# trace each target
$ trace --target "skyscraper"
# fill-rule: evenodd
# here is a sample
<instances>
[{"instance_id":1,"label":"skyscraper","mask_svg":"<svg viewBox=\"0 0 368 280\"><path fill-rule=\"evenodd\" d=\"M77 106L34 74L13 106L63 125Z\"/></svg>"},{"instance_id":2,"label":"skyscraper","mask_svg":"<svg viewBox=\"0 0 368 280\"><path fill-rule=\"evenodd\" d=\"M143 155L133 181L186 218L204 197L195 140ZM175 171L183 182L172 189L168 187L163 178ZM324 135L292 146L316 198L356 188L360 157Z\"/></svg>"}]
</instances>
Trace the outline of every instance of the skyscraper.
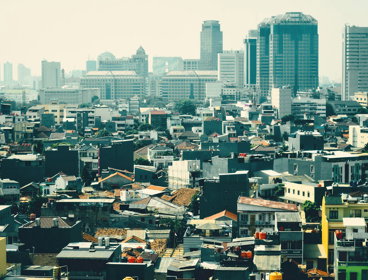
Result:
<instances>
[{"instance_id":1,"label":"skyscraper","mask_svg":"<svg viewBox=\"0 0 368 280\"><path fill-rule=\"evenodd\" d=\"M62 81L61 66L60 62L49 62L43 59L42 64L42 88L57 88L62 86Z\"/></svg>"},{"instance_id":2,"label":"skyscraper","mask_svg":"<svg viewBox=\"0 0 368 280\"><path fill-rule=\"evenodd\" d=\"M31 70L27 67L22 64L18 64L18 82L22 84L31 83Z\"/></svg>"},{"instance_id":3,"label":"skyscraper","mask_svg":"<svg viewBox=\"0 0 368 280\"><path fill-rule=\"evenodd\" d=\"M257 43L257 81L262 93L269 94L271 87L279 88L285 86L290 86L294 94L300 90L308 90L318 88L318 25L316 20L311 16L298 12L289 12L285 14L273 17L262 22L258 27L259 36Z\"/></svg>"},{"instance_id":4,"label":"skyscraper","mask_svg":"<svg viewBox=\"0 0 368 280\"><path fill-rule=\"evenodd\" d=\"M12 63L8 62L4 63L4 84L7 85L7 86L12 84L13 80L13 67Z\"/></svg>"},{"instance_id":5,"label":"skyscraper","mask_svg":"<svg viewBox=\"0 0 368 280\"><path fill-rule=\"evenodd\" d=\"M244 51L225 51L218 54L218 78L220 81L234 85L237 87L244 87Z\"/></svg>"},{"instance_id":6,"label":"skyscraper","mask_svg":"<svg viewBox=\"0 0 368 280\"><path fill-rule=\"evenodd\" d=\"M202 30L200 36L200 40L201 44L200 49L200 65L199 63L200 70L217 70L218 57L218 53L222 53L223 49L223 35L221 29L220 31L220 26L219 21L213 20L203 21Z\"/></svg>"},{"instance_id":7,"label":"skyscraper","mask_svg":"<svg viewBox=\"0 0 368 280\"><path fill-rule=\"evenodd\" d=\"M368 91L368 27L362 27L352 26L346 25L344 30L343 39L343 56L342 99L345 100L349 100L353 97L355 92L364 91Z\"/></svg>"},{"instance_id":8,"label":"skyscraper","mask_svg":"<svg viewBox=\"0 0 368 280\"><path fill-rule=\"evenodd\" d=\"M257 30L250 30L248 34L244 40L244 81L245 85L250 86L256 85L256 77L257 67L256 69L257 61L257 38L258 34Z\"/></svg>"}]
</instances>

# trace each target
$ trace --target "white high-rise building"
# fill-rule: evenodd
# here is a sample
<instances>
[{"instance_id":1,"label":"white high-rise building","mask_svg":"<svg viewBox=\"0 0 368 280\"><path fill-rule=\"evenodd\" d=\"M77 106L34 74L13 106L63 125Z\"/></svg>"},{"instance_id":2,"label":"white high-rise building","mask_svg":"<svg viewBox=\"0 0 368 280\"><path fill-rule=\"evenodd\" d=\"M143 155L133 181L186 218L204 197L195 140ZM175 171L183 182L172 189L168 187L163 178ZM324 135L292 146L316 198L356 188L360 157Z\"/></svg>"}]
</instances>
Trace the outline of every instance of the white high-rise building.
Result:
<instances>
[{"instance_id":1,"label":"white high-rise building","mask_svg":"<svg viewBox=\"0 0 368 280\"><path fill-rule=\"evenodd\" d=\"M12 84L13 80L13 67L12 63L8 62L7 62L5 63L4 64L4 84L8 86Z\"/></svg>"},{"instance_id":2,"label":"white high-rise building","mask_svg":"<svg viewBox=\"0 0 368 280\"><path fill-rule=\"evenodd\" d=\"M57 88L62 86L62 81L61 66L60 62L49 62L43 59L42 64L42 88Z\"/></svg>"},{"instance_id":3,"label":"white high-rise building","mask_svg":"<svg viewBox=\"0 0 368 280\"><path fill-rule=\"evenodd\" d=\"M342 100L351 100L355 92L368 91L368 27L359 27L346 25L344 30L343 39L343 66L342 73L343 71L342 84Z\"/></svg>"},{"instance_id":4,"label":"white high-rise building","mask_svg":"<svg viewBox=\"0 0 368 280\"><path fill-rule=\"evenodd\" d=\"M233 84L239 87L244 87L244 52L240 50L236 51L226 51L218 54L218 79L223 82Z\"/></svg>"},{"instance_id":5,"label":"white high-rise building","mask_svg":"<svg viewBox=\"0 0 368 280\"><path fill-rule=\"evenodd\" d=\"M272 106L278 110L278 116L281 120L281 118L292 113L292 89L289 87L284 87L280 88L272 88L271 93L271 102Z\"/></svg>"}]
</instances>

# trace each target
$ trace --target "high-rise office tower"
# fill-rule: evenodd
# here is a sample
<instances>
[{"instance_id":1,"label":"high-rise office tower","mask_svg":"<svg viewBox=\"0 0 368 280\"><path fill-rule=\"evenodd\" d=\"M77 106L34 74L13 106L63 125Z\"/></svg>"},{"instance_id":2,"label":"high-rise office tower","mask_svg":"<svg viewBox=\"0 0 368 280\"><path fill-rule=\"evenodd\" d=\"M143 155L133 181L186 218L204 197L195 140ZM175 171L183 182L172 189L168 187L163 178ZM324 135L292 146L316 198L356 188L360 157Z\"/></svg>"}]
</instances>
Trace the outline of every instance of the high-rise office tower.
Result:
<instances>
[{"instance_id":1,"label":"high-rise office tower","mask_svg":"<svg viewBox=\"0 0 368 280\"><path fill-rule=\"evenodd\" d=\"M218 54L218 78L220 81L234 85L237 87L244 87L244 51L226 51Z\"/></svg>"},{"instance_id":2,"label":"high-rise office tower","mask_svg":"<svg viewBox=\"0 0 368 280\"><path fill-rule=\"evenodd\" d=\"M42 64L42 88L57 88L62 86L62 81L61 66L60 62L49 62L43 59Z\"/></svg>"},{"instance_id":3,"label":"high-rise office tower","mask_svg":"<svg viewBox=\"0 0 368 280\"><path fill-rule=\"evenodd\" d=\"M316 19L308 15L298 12L289 12L285 14L273 17L262 22L258 27L259 36L257 42L257 84L260 88L262 93L269 94L271 88L279 88L285 86L290 86L294 94L300 90L308 90L318 88L318 25Z\"/></svg>"},{"instance_id":4,"label":"high-rise office tower","mask_svg":"<svg viewBox=\"0 0 368 280\"><path fill-rule=\"evenodd\" d=\"M22 84L31 83L31 70L27 67L22 64L18 64L18 82Z\"/></svg>"},{"instance_id":5,"label":"high-rise office tower","mask_svg":"<svg viewBox=\"0 0 368 280\"><path fill-rule=\"evenodd\" d=\"M200 36L200 43L201 41L200 50L200 61L199 66L200 70L217 70L218 57L218 53L222 53L223 49L223 35L221 29L220 31L220 26L219 21L213 20L203 21L202 30Z\"/></svg>"},{"instance_id":6,"label":"high-rise office tower","mask_svg":"<svg viewBox=\"0 0 368 280\"><path fill-rule=\"evenodd\" d=\"M95 71L97 70L97 61L95 60L87 60L86 63L86 72Z\"/></svg>"},{"instance_id":7,"label":"high-rise office tower","mask_svg":"<svg viewBox=\"0 0 368 280\"><path fill-rule=\"evenodd\" d=\"M353 97L355 92L364 91L368 91L368 27L362 27L352 26L346 25L344 30L343 39L343 56L342 99L345 100L349 100Z\"/></svg>"},{"instance_id":8,"label":"high-rise office tower","mask_svg":"<svg viewBox=\"0 0 368 280\"><path fill-rule=\"evenodd\" d=\"M258 34L257 30L250 30L248 34L244 40L244 82L246 86L252 86L256 85L256 80L257 74L256 76L257 67L256 69L257 61L257 38Z\"/></svg>"},{"instance_id":9,"label":"high-rise office tower","mask_svg":"<svg viewBox=\"0 0 368 280\"><path fill-rule=\"evenodd\" d=\"M4 84L7 85L7 86L12 84L13 80L13 67L12 63L8 62L4 63Z\"/></svg>"}]
</instances>

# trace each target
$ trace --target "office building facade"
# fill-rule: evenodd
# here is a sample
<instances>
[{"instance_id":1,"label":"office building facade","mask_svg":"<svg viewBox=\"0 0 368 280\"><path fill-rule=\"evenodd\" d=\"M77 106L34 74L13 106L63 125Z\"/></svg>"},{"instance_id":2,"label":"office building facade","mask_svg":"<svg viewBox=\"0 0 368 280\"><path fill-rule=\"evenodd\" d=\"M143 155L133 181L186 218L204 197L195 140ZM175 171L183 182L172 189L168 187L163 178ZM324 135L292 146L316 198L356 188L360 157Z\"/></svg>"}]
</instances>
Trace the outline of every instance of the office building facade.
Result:
<instances>
[{"instance_id":1,"label":"office building facade","mask_svg":"<svg viewBox=\"0 0 368 280\"><path fill-rule=\"evenodd\" d=\"M7 86L11 85L13 81L13 67L12 63L8 62L7 62L5 63L4 64L4 84Z\"/></svg>"},{"instance_id":2,"label":"office building facade","mask_svg":"<svg viewBox=\"0 0 368 280\"><path fill-rule=\"evenodd\" d=\"M143 96L145 92L145 78L136 74L134 71L91 71L81 78L80 85L81 88L98 89L100 90L101 99L113 100L116 99L126 99L135 96Z\"/></svg>"},{"instance_id":3,"label":"office building facade","mask_svg":"<svg viewBox=\"0 0 368 280\"><path fill-rule=\"evenodd\" d=\"M221 82L232 84L238 87L244 87L244 52L240 50L236 51L226 51L218 54L218 78Z\"/></svg>"},{"instance_id":4,"label":"office building facade","mask_svg":"<svg viewBox=\"0 0 368 280\"><path fill-rule=\"evenodd\" d=\"M31 72L30 68L27 67L22 64L18 64L18 82L22 84L31 83Z\"/></svg>"},{"instance_id":5,"label":"office building facade","mask_svg":"<svg viewBox=\"0 0 368 280\"><path fill-rule=\"evenodd\" d=\"M203 21L202 30L200 36L200 43L201 41L200 50L200 59L199 70L217 70L218 54L223 52L223 35L220 26L219 21L213 20Z\"/></svg>"},{"instance_id":6,"label":"office building facade","mask_svg":"<svg viewBox=\"0 0 368 280\"><path fill-rule=\"evenodd\" d=\"M318 27L317 20L311 16L298 12L290 12L283 15L273 17L262 22L258 27L259 36L257 43L257 82L263 94L269 94L271 87L278 88L284 86L290 86L293 90L294 94L298 91L312 90L318 88Z\"/></svg>"},{"instance_id":7,"label":"office building facade","mask_svg":"<svg viewBox=\"0 0 368 280\"><path fill-rule=\"evenodd\" d=\"M200 60L198 59L184 59L183 61L184 71L190 70L194 70L195 71L199 70L199 64Z\"/></svg>"},{"instance_id":8,"label":"office building facade","mask_svg":"<svg viewBox=\"0 0 368 280\"><path fill-rule=\"evenodd\" d=\"M342 100L351 100L356 92L364 91L368 91L368 27L359 27L346 25L344 30L343 39L343 66L342 73L343 71L342 84Z\"/></svg>"},{"instance_id":9,"label":"office building facade","mask_svg":"<svg viewBox=\"0 0 368 280\"><path fill-rule=\"evenodd\" d=\"M41 64L42 68L42 88L57 88L62 86L62 79L61 66L60 62L49 62L45 60L43 60Z\"/></svg>"},{"instance_id":10,"label":"office building facade","mask_svg":"<svg viewBox=\"0 0 368 280\"><path fill-rule=\"evenodd\" d=\"M248 34L244 40L244 82L246 86L252 86L256 85L257 69L256 64L257 66L257 40L258 34L257 30L250 30Z\"/></svg>"},{"instance_id":11,"label":"office building facade","mask_svg":"<svg viewBox=\"0 0 368 280\"><path fill-rule=\"evenodd\" d=\"M170 71L167 75L163 76L161 80L159 85L160 95L165 99L169 101L174 101L190 99L199 100L204 100L206 95L206 83L211 82L217 81L217 71Z\"/></svg>"},{"instance_id":12,"label":"office building facade","mask_svg":"<svg viewBox=\"0 0 368 280\"><path fill-rule=\"evenodd\" d=\"M112 54L108 52L101 54L98 58L98 71L136 71L137 75L146 77L148 74L148 55L146 55L145 50L141 47L139 47L135 54L128 58L122 58L118 59Z\"/></svg>"}]
</instances>

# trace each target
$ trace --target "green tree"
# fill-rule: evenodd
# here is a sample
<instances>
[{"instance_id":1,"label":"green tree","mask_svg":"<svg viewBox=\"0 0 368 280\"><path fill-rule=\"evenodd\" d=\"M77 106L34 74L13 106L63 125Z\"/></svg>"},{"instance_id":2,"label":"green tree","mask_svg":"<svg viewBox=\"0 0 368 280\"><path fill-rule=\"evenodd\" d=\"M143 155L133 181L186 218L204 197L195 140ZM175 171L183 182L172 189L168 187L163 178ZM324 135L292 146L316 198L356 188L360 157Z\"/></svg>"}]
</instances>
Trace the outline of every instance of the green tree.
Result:
<instances>
[{"instance_id":1,"label":"green tree","mask_svg":"<svg viewBox=\"0 0 368 280\"><path fill-rule=\"evenodd\" d=\"M175 110L179 112L180 114L184 114L195 115L196 113L196 106L194 102L190 100L184 100L177 102L175 106Z\"/></svg>"},{"instance_id":2,"label":"green tree","mask_svg":"<svg viewBox=\"0 0 368 280\"><path fill-rule=\"evenodd\" d=\"M138 126L138 131L146 131L151 130L153 129L152 125L144 123Z\"/></svg>"},{"instance_id":3,"label":"green tree","mask_svg":"<svg viewBox=\"0 0 368 280\"><path fill-rule=\"evenodd\" d=\"M85 184L85 186L89 186L93 180L93 179L90 173L89 169L87 165L85 165L82 170L82 172L81 177L83 181Z\"/></svg>"},{"instance_id":4,"label":"green tree","mask_svg":"<svg viewBox=\"0 0 368 280\"><path fill-rule=\"evenodd\" d=\"M368 151L368 143L366 143L362 150L362 152L367 153Z\"/></svg>"},{"instance_id":5,"label":"green tree","mask_svg":"<svg viewBox=\"0 0 368 280\"><path fill-rule=\"evenodd\" d=\"M34 213L39 217L40 215L41 217L41 209L42 205L48 201L48 199L44 197L36 196L38 197L34 197L30 202L29 209L29 213L27 214Z\"/></svg>"},{"instance_id":6,"label":"green tree","mask_svg":"<svg viewBox=\"0 0 368 280\"><path fill-rule=\"evenodd\" d=\"M302 209L304 210L307 222L317 222L320 220L319 213L320 208L314 203L308 200L302 204Z\"/></svg>"},{"instance_id":7,"label":"green tree","mask_svg":"<svg viewBox=\"0 0 368 280\"><path fill-rule=\"evenodd\" d=\"M284 189L283 185L278 184L280 185L276 186L274 193L275 196L278 197L283 196L284 194Z\"/></svg>"},{"instance_id":8,"label":"green tree","mask_svg":"<svg viewBox=\"0 0 368 280\"><path fill-rule=\"evenodd\" d=\"M292 115L286 115L281 118L281 122L284 124L290 121L291 122L293 122L295 119L296 118Z\"/></svg>"},{"instance_id":9,"label":"green tree","mask_svg":"<svg viewBox=\"0 0 368 280\"><path fill-rule=\"evenodd\" d=\"M108 136L111 134L105 129L100 129L97 134L98 137L103 137Z\"/></svg>"}]
</instances>

